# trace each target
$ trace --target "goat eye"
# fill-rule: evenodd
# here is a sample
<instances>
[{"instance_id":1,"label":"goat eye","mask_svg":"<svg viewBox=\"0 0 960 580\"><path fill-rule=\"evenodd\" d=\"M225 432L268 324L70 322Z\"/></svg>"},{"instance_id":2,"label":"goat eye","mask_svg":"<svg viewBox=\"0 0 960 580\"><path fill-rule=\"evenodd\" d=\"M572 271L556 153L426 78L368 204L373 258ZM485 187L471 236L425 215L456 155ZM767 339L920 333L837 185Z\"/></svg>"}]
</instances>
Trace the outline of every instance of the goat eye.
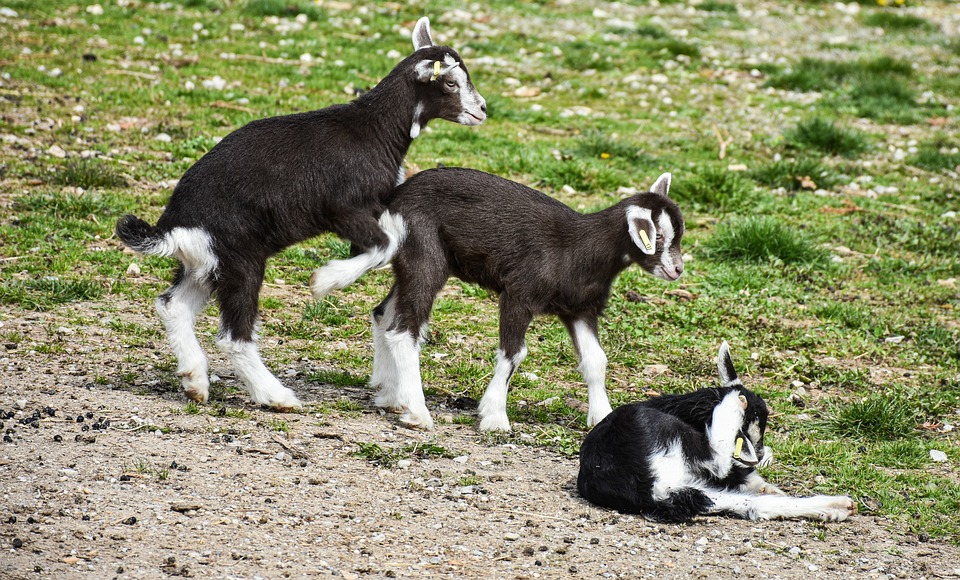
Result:
<instances>
[{"instance_id":1,"label":"goat eye","mask_svg":"<svg viewBox=\"0 0 960 580\"><path fill-rule=\"evenodd\" d=\"M456 81L452 80L446 80L445 83L447 87L452 89L456 88L457 84Z\"/></svg>"}]
</instances>

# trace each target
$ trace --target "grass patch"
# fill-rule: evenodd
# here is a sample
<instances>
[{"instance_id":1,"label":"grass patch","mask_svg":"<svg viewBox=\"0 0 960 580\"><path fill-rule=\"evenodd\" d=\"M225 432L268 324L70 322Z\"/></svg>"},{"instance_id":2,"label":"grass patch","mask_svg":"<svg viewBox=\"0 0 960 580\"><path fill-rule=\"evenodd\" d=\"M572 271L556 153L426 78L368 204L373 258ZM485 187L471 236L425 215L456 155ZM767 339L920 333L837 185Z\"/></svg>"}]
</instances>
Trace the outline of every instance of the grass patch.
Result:
<instances>
[{"instance_id":1,"label":"grass patch","mask_svg":"<svg viewBox=\"0 0 960 580\"><path fill-rule=\"evenodd\" d=\"M827 256L826 252L818 247L802 233L769 216L761 216L735 219L720 224L713 236L705 242L710 258L720 260L729 259L753 262L765 262L773 259L789 264L815 264L824 262Z\"/></svg>"},{"instance_id":2,"label":"grass patch","mask_svg":"<svg viewBox=\"0 0 960 580\"><path fill-rule=\"evenodd\" d=\"M59 185L78 187L86 189L101 188L114 188L126 185L126 179L111 165L105 162L94 159L70 160L53 173L53 182Z\"/></svg>"},{"instance_id":3,"label":"grass patch","mask_svg":"<svg viewBox=\"0 0 960 580\"><path fill-rule=\"evenodd\" d=\"M403 459L426 458L454 458L456 454L442 446L432 443L422 443L410 444L395 448L382 446L376 443L360 442L355 442L359 449L352 454L358 457L384 468L391 468L396 466L398 461Z\"/></svg>"},{"instance_id":4,"label":"grass patch","mask_svg":"<svg viewBox=\"0 0 960 580\"><path fill-rule=\"evenodd\" d=\"M918 412L905 397L887 394L870 395L862 400L838 408L826 422L824 426L826 431L839 436L877 441L885 441L899 439L912 435L918 422Z\"/></svg>"},{"instance_id":5,"label":"grass patch","mask_svg":"<svg viewBox=\"0 0 960 580\"><path fill-rule=\"evenodd\" d=\"M827 189L836 184L836 179L828 168L815 159L811 158L801 158L794 160L783 160L765 164L750 171L748 175L757 182L771 188L782 188L788 191L796 191L823 188Z\"/></svg>"},{"instance_id":6,"label":"grass patch","mask_svg":"<svg viewBox=\"0 0 960 580\"><path fill-rule=\"evenodd\" d=\"M931 171L957 171L960 166L960 146L943 134L938 134L934 139L923 143L919 147L917 153L910 158L908 162L914 166Z\"/></svg>"},{"instance_id":7,"label":"grass patch","mask_svg":"<svg viewBox=\"0 0 960 580\"><path fill-rule=\"evenodd\" d=\"M804 92L834 90L839 89L844 83L856 78L864 79L890 76L909 77L914 73L908 62L898 60L885 56L872 59L864 59L857 61L835 61L805 57L791 67L773 74L766 84L771 87Z\"/></svg>"},{"instance_id":8,"label":"grass patch","mask_svg":"<svg viewBox=\"0 0 960 580\"><path fill-rule=\"evenodd\" d=\"M867 149L868 145L867 135L857 129L839 127L833 122L815 116L815 118L799 122L794 129L787 132L785 136L790 144L801 149L812 149L826 154L853 157Z\"/></svg>"},{"instance_id":9,"label":"grass patch","mask_svg":"<svg viewBox=\"0 0 960 580\"><path fill-rule=\"evenodd\" d=\"M671 187L670 196L683 206L692 207L697 210L714 210L725 212L743 210L755 203L756 193L752 184L739 173L714 166L706 166L695 173L676 175Z\"/></svg>"},{"instance_id":10,"label":"grass patch","mask_svg":"<svg viewBox=\"0 0 960 580\"><path fill-rule=\"evenodd\" d=\"M291 18L303 14L313 21L321 19L326 13L308 0L246 0L242 5L243 12L249 16L262 17L268 16L287 17Z\"/></svg>"},{"instance_id":11,"label":"grass patch","mask_svg":"<svg viewBox=\"0 0 960 580\"><path fill-rule=\"evenodd\" d=\"M866 14L862 19L863 24L867 26L878 27L891 32L926 32L935 31L936 27L929 21L923 18L909 14L900 14L900 13L878 10Z\"/></svg>"},{"instance_id":12,"label":"grass patch","mask_svg":"<svg viewBox=\"0 0 960 580\"><path fill-rule=\"evenodd\" d=\"M26 310L41 311L47 311L59 305L71 302L97 300L105 293L102 285L94 280L85 279L77 280L62 280L58 278L43 278L24 282L20 281L10 281L0 284L0 303L14 304Z\"/></svg>"}]
</instances>

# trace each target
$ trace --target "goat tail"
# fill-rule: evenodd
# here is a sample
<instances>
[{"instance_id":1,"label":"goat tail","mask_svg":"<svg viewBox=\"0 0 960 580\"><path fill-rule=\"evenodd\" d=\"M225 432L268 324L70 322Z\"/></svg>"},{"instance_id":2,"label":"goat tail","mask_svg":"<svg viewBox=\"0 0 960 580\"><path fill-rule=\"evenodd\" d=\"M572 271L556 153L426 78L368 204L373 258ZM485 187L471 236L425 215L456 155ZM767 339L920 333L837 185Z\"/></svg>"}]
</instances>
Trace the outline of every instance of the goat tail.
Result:
<instances>
[{"instance_id":1,"label":"goat tail","mask_svg":"<svg viewBox=\"0 0 960 580\"><path fill-rule=\"evenodd\" d=\"M127 246L140 253L167 256L173 255L174 248L168 243L165 236L147 222L131 214L127 214L118 220L115 229L117 236Z\"/></svg>"}]
</instances>

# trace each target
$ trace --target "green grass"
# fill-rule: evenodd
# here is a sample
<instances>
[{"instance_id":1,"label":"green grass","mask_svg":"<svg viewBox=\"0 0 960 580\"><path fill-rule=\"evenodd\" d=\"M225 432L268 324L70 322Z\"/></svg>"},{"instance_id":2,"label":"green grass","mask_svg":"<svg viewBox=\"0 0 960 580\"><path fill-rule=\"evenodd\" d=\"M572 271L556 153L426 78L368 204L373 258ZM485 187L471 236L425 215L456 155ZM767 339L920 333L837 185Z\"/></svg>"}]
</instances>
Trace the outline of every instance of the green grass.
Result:
<instances>
[{"instance_id":1,"label":"green grass","mask_svg":"<svg viewBox=\"0 0 960 580\"><path fill-rule=\"evenodd\" d=\"M898 32L929 32L937 29L931 22L923 18L909 14L902 14L884 11L873 11L864 15L862 19L863 24L867 26L879 27L887 31Z\"/></svg>"},{"instance_id":2,"label":"green grass","mask_svg":"<svg viewBox=\"0 0 960 580\"><path fill-rule=\"evenodd\" d=\"M826 254L803 233L770 216L740 218L721 223L714 235L706 241L705 246L708 250L712 259L719 260L729 259L751 262L763 262L774 260L787 264L815 264L825 262Z\"/></svg>"},{"instance_id":3,"label":"green grass","mask_svg":"<svg viewBox=\"0 0 960 580\"><path fill-rule=\"evenodd\" d=\"M117 217L129 211L155 223L185 171L231 131L255 119L315 109L350 99L346 88L368 89L411 52L410 39L400 32L426 13L438 38L459 51L491 114L482 126L468 128L437 119L411 145L405 164L410 172L442 165L478 168L539 188L584 213L608 206L622 198L619 187L647 188L663 171L673 173L672 194L687 218L682 252L690 257L683 278L670 284L630 266L614 283L599 336L608 357L607 384L614 404L640 400L650 390L679 393L716 383L713 357L721 340L729 340L746 383L767 398L777 413L767 434L777 457L772 479L798 493L851 493L897 530L960 539L955 512L959 486L937 470L960 463L958 437L928 426L957 422L960 332L957 328L960 226L956 218L960 159L956 122L960 91L955 72L960 43L935 28L952 5L942 0L923 2L924 14L864 1L859 17L843 18L830 2L800 3L776 0L632 3L614 11L606 4L492 1L483 7L488 19L459 19L457 3L381 5L334 10L306 0L138 2L135 9L107 1L96 18L66 0L4 3L21 14L14 25L0 27L2 127L0 173L0 353L30 368L66 368L84 359L119 362L96 367L89 381L171 400L177 412L212 415L230 423L257 420L263 433L297 429L298 423L237 408L244 397L233 380L213 383L213 405L186 404L153 302L170 282L175 260L125 253L112 231ZM345 386L342 393L317 402L315 412L378 420L365 393L373 354L368 315L393 284L390 270L371 271L350 287L315 303L305 286L312 270L329 260L349 257L350 244L329 233L285 249L270 260L261 301L261 350L269 369L297 371L292 387ZM449 406L450 401L480 398L492 375L498 341L497 293L451 279L438 300L420 362L432 414L453 416L451 429L476 430L476 410ZM512 382L507 405L513 433L478 438L476 445L532 445L575 456L587 425L577 403L587 399L574 348L560 321L537 317L526 336L529 354ZM367 454L381 464L436 457L429 447L416 449L375 437ZM198 337L205 349L216 354L217 310L213 305L199 314ZM801 410L786 399L796 379L815 393ZM933 469L929 449L945 450L952 462ZM222 92L201 86L215 74L229 82ZM671 373L647 377L644 367L666 364ZM730 140L721 160L714 125ZM519 98L518 87L537 87L540 95ZM48 154L55 144L67 151L63 160Z\"/></svg>"},{"instance_id":4,"label":"green grass","mask_svg":"<svg viewBox=\"0 0 960 580\"><path fill-rule=\"evenodd\" d=\"M755 203L756 192L752 183L737 172L730 171L725 168L708 165L692 173L677 173L671 185L670 196L683 206L699 210L710 210L723 212L742 211Z\"/></svg>"},{"instance_id":5,"label":"green grass","mask_svg":"<svg viewBox=\"0 0 960 580\"><path fill-rule=\"evenodd\" d=\"M778 161L764 164L751 170L748 175L758 183L771 188L782 188L789 191L796 191L820 188L828 189L834 185L837 181L833 171L816 159L806 157L787 161Z\"/></svg>"},{"instance_id":6,"label":"green grass","mask_svg":"<svg viewBox=\"0 0 960 580\"><path fill-rule=\"evenodd\" d=\"M862 132L855 129L839 127L834 123L821 118L818 117L799 122L796 127L785 134L788 143L800 149L811 149L823 154L853 157L867 149L868 143L866 135Z\"/></svg>"}]
</instances>

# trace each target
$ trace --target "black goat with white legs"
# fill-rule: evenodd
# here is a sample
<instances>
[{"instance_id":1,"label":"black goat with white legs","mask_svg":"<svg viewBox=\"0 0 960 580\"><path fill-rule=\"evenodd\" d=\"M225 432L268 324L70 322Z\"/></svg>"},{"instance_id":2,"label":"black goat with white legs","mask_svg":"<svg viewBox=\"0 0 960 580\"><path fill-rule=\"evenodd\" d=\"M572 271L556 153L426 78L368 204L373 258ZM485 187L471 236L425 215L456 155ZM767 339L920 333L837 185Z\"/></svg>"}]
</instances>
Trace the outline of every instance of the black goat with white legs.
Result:
<instances>
[{"instance_id":1,"label":"black goat with white legs","mask_svg":"<svg viewBox=\"0 0 960 580\"><path fill-rule=\"evenodd\" d=\"M679 208L668 196L670 174L661 175L650 192L636 194L598 213L582 215L539 191L496 176L468 169L444 168L421 172L396 189L390 199L390 211L409 228L392 262L396 280L386 299L373 312L375 351L371 385L380 387L375 404L402 412L401 423L430 429L432 422L423 396L418 357L434 300L450 275L500 293L500 342L494 374L479 407L481 430L510 430L506 409L508 383L526 354L524 335L534 315L556 314L567 327L580 359L580 368L588 388L589 408L587 423L594 426L611 411L605 388L606 357L598 341L598 320L607 302L612 284L620 272L634 262L653 275L666 280L676 280L683 271L680 243L685 225Z\"/></svg>"},{"instance_id":2,"label":"black goat with white legs","mask_svg":"<svg viewBox=\"0 0 960 580\"><path fill-rule=\"evenodd\" d=\"M474 87L459 55L450 47L433 45L427 17L420 19L413 30L414 53L399 64L375 87L352 102L310 112L256 120L228 135L183 175L156 227L130 214L117 221L117 236L131 248L144 253L176 257L180 262L173 285L159 297L156 304L178 363L178 373L188 397L199 402L208 400L208 363L194 332L196 316L215 292L222 318L217 344L227 354L254 402L285 410L301 405L293 391L283 386L262 362L255 341L258 300L268 258L286 247L329 230L350 241L363 252L354 258L332 262L322 275L310 279L315 297L348 285L368 269L386 263L405 233L403 221L385 210L385 198L403 177L403 160L411 143L430 119L440 118L466 125L479 125L485 118L485 102Z\"/></svg>"},{"instance_id":3,"label":"black goat with white legs","mask_svg":"<svg viewBox=\"0 0 960 580\"><path fill-rule=\"evenodd\" d=\"M857 511L856 503L848 496L789 497L760 476L756 468L772 463L772 451L763 444L769 411L763 398L743 386L736 372L727 343L722 342L717 361L722 386L701 389L685 394L660 396L617 408L586 435L580 450L580 467L577 486L581 496L594 504L663 521L682 522L705 514L727 514L749 519L804 518L825 521L842 521Z\"/></svg>"}]
</instances>

